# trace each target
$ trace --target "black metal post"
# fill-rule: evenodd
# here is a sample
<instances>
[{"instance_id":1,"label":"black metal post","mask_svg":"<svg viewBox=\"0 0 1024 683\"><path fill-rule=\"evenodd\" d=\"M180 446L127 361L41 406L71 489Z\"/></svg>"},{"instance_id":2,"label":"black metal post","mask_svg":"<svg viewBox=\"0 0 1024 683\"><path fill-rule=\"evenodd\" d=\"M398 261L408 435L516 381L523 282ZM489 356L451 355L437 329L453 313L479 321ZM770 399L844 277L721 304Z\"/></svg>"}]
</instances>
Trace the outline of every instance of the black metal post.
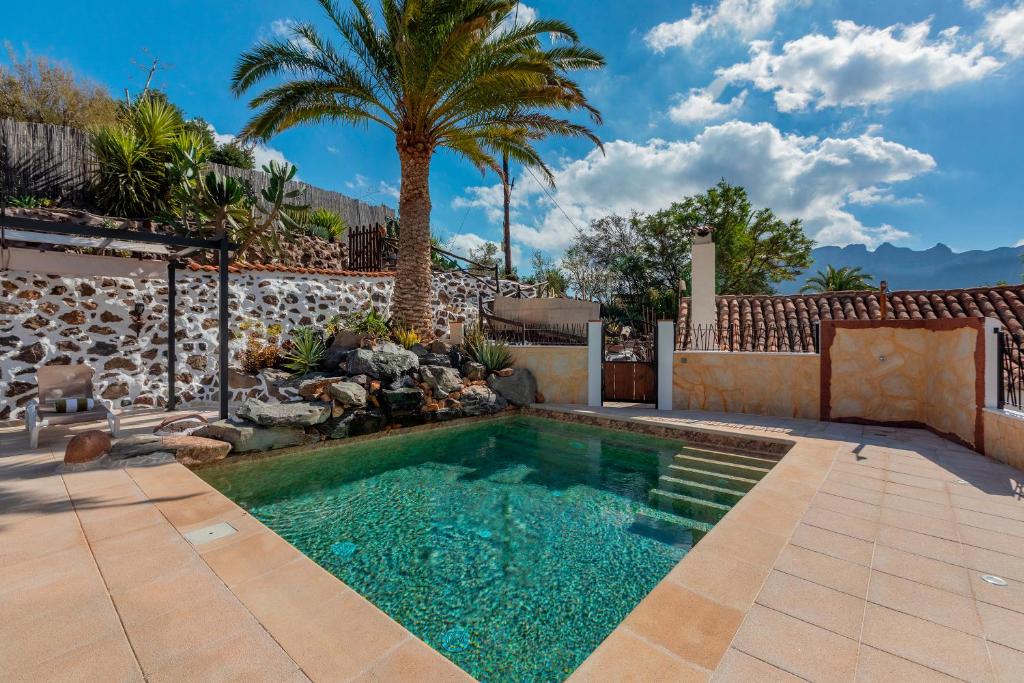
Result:
<instances>
[{"instance_id":1,"label":"black metal post","mask_svg":"<svg viewBox=\"0 0 1024 683\"><path fill-rule=\"evenodd\" d=\"M219 336L218 345L219 357L218 361L219 383L220 419L227 419L228 415L229 393L228 353L229 333L229 311L228 307L229 295L228 263L229 257L229 243L226 236L220 240L219 255Z\"/></svg>"},{"instance_id":2,"label":"black metal post","mask_svg":"<svg viewBox=\"0 0 1024 683\"><path fill-rule=\"evenodd\" d=\"M176 407L176 276L177 263L172 260L167 263L168 309L167 371L168 382L167 411L174 411Z\"/></svg>"},{"instance_id":3,"label":"black metal post","mask_svg":"<svg viewBox=\"0 0 1024 683\"><path fill-rule=\"evenodd\" d=\"M815 353L820 353L820 321L813 322L813 339L814 349Z\"/></svg>"},{"instance_id":4,"label":"black metal post","mask_svg":"<svg viewBox=\"0 0 1024 683\"><path fill-rule=\"evenodd\" d=\"M1001 411L1005 406L1005 369L1008 365L1005 361L1006 348L1004 335L1001 330L997 328L993 331L997 336L997 353L996 355L998 368L997 379L997 406Z\"/></svg>"},{"instance_id":5,"label":"black metal post","mask_svg":"<svg viewBox=\"0 0 1024 683\"><path fill-rule=\"evenodd\" d=\"M729 348L730 352L734 352L735 350L734 333L733 335L734 330L733 323L730 322L727 326L727 333L729 337Z\"/></svg>"}]
</instances>

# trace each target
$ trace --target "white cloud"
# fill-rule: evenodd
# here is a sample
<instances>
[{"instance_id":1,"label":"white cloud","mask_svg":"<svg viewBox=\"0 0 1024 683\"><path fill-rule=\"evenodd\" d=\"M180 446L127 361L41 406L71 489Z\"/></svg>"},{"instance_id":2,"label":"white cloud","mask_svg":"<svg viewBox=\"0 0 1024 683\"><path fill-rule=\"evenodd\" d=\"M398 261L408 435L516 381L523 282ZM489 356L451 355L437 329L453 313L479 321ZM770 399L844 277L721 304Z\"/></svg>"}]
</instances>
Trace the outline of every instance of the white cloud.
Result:
<instances>
[{"instance_id":1,"label":"white cloud","mask_svg":"<svg viewBox=\"0 0 1024 683\"><path fill-rule=\"evenodd\" d=\"M390 197L396 200L400 197L400 191L397 185L385 181L371 182L367 177L357 173L353 181L346 181L345 186L355 194L357 199L365 199L380 195L386 197Z\"/></svg>"},{"instance_id":2,"label":"white cloud","mask_svg":"<svg viewBox=\"0 0 1024 683\"><path fill-rule=\"evenodd\" d=\"M935 39L930 39L930 20L910 25L896 25L881 29L857 25L850 21L836 21L834 25L835 35L810 34L784 44L780 53L775 53L772 43L757 40L750 45L751 60L716 72L720 79L730 83L749 83L766 92L773 92L777 108L783 112L802 111L813 105L817 109L840 106L865 106L881 104L914 92L939 90L960 83L981 79L1000 67L1000 62L984 53L984 44L963 49L955 27L940 32Z\"/></svg>"},{"instance_id":3,"label":"white cloud","mask_svg":"<svg viewBox=\"0 0 1024 683\"><path fill-rule=\"evenodd\" d=\"M684 124L720 120L734 116L744 105L747 95L747 90L743 91L728 102L717 102L715 97L709 89L692 88L686 96L679 95L677 103L669 109L669 116L673 121Z\"/></svg>"},{"instance_id":4,"label":"white cloud","mask_svg":"<svg viewBox=\"0 0 1024 683\"><path fill-rule=\"evenodd\" d=\"M1022 240L1018 240L1014 245L1016 247L1020 247L1024 246L1024 239L1020 239Z\"/></svg>"},{"instance_id":5,"label":"white cloud","mask_svg":"<svg viewBox=\"0 0 1024 683\"><path fill-rule=\"evenodd\" d=\"M501 184L487 186L476 186L465 189L470 196L460 196L453 198L451 205L455 210L475 208L484 210L488 220L495 222L503 220L503 189ZM510 209L519 209L527 206L527 195L518 188L511 193L510 204Z\"/></svg>"},{"instance_id":6,"label":"white cloud","mask_svg":"<svg viewBox=\"0 0 1024 683\"><path fill-rule=\"evenodd\" d=\"M262 144L251 145L247 144L244 146L251 147L253 154L256 170L260 170L263 165L267 165L271 161L275 161L279 163L290 163L281 151L269 146ZM214 139L217 144L224 144L236 141L237 137L231 134L223 134L219 133L211 126L210 126Z\"/></svg>"},{"instance_id":7,"label":"white cloud","mask_svg":"<svg viewBox=\"0 0 1024 683\"><path fill-rule=\"evenodd\" d=\"M1004 7L987 14L983 33L986 37L1001 48L1008 55L1015 57L1024 57L1024 1L1017 3L1015 7Z\"/></svg>"},{"instance_id":8,"label":"white cloud","mask_svg":"<svg viewBox=\"0 0 1024 683\"><path fill-rule=\"evenodd\" d=\"M851 204L864 206L885 205L891 205L895 206L917 204L923 203L924 199L920 195L913 197L900 197L893 193L890 188L877 186L873 185L862 189L855 190L848 195L848 202Z\"/></svg>"},{"instance_id":9,"label":"white cloud","mask_svg":"<svg viewBox=\"0 0 1024 683\"><path fill-rule=\"evenodd\" d=\"M851 211L851 195L867 197L869 188L887 187L931 171L936 165L932 156L868 133L848 138L821 138L784 134L769 123L754 124L735 121L709 127L691 140L651 140L645 143L617 140L605 144L606 155L596 151L555 170L558 189L554 197L572 220L538 194L539 215L527 224L519 221L512 226L513 239L526 247L554 251L570 245L577 227L612 212L655 211L687 196L702 192L723 178L746 188L755 207L771 207L781 218L803 218L806 231L823 244L865 243L871 246L908 237L907 233L889 225L865 226ZM474 197L493 197L485 188L472 188Z\"/></svg>"},{"instance_id":10,"label":"white cloud","mask_svg":"<svg viewBox=\"0 0 1024 683\"><path fill-rule=\"evenodd\" d=\"M460 233L446 240L447 249L460 256L468 257L471 251L480 248L489 243L495 244L498 249L497 256L499 263L503 263L504 257L501 250L501 244L497 241L484 238L474 233ZM525 264L521 247L513 243L511 249L513 266L519 268Z\"/></svg>"},{"instance_id":11,"label":"white cloud","mask_svg":"<svg viewBox=\"0 0 1024 683\"><path fill-rule=\"evenodd\" d=\"M964 6L969 9L975 10L983 8L987 4L987 0L964 0Z\"/></svg>"},{"instance_id":12,"label":"white cloud","mask_svg":"<svg viewBox=\"0 0 1024 683\"><path fill-rule=\"evenodd\" d=\"M802 0L721 0L716 6L693 6L689 16L674 22L664 22L651 29L645 36L646 43L653 49L660 52L672 47L689 48L702 36L708 33L719 35L734 33L747 40L763 34L773 27L780 11L789 6L797 4Z\"/></svg>"},{"instance_id":13,"label":"white cloud","mask_svg":"<svg viewBox=\"0 0 1024 683\"><path fill-rule=\"evenodd\" d=\"M309 51L312 47L307 39L303 37L295 35L294 30L301 24L295 20L290 18L276 19L270 24L270 34L275 38L288 41L305 51Z\"/></svg>"},{"instance_id":14,"label":"white cloud","mask_svg":"<svg viewBox=\"0 0 1024 683\"><path fill-rule=\"evenodd\" d=\"M519 3L516 9L509 13L502 21L499 25L496 33L500 35L509 31L513 28L521 26L537 20L539 15L536 9L524 3Z\"/></svg>"}]
</instances>

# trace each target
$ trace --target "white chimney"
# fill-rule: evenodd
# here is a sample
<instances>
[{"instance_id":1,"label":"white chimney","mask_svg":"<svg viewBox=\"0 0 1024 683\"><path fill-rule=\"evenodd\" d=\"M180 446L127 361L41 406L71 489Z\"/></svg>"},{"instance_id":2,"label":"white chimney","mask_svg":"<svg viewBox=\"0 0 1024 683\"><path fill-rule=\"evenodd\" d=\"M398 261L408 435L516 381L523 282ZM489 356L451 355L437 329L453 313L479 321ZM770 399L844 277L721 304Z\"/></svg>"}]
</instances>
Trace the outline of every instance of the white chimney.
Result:
<instances>
[{"instance_id":1,"label":"white chimney","mask_svg":"<svg viewBox=\"0 0 1024 683\"><path fill-rule=\"evenodd\" d=\"M700 231L695 237L693 242L691 259L692 281L690 311L690 323L692 327L713 325L717 323L717 313L715 300L716 264L715 245L710 231Z\"/></svg>"}]
</instances>

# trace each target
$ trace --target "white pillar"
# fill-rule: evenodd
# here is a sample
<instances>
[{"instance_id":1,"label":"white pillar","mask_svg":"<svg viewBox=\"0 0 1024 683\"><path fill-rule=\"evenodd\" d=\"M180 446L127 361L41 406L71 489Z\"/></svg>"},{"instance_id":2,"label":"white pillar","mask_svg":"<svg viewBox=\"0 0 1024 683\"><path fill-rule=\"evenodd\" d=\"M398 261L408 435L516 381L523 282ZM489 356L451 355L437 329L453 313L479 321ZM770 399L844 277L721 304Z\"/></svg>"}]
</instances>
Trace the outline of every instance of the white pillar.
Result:
<instances>
[{"instance_id":1,"label":"white pillar","mask_svg":"<svg viewBox=\"0 0 1024 683\"><path fill-rule=\"evenodd\" d=\"M717 312L715 299L716 293L716 260L715 245L710 234L695 236L692 248L692 261L691 274L692 280L689 325L693 328L700 326L709 326L717 323Z\"/></svg>"},{"instance_id":2,"label":"white pillar","mask_svg":"<svg viewBox=\"0 0 1024 683\"><path fill-rule=\"evenodd\" d=\"M659 320L657 324L657 410L673 410L673 365L675 337L675 323L671 320Z\"/></svg>"},{"instance_id":3,"label":"white pillar","mask_svg":"<svg viewBox=\"0 0 1024 683\"><path fill-rule=\"evenodd\" d=\"M603 345L602 334L602 321L589 321L588 326L588 399L587 406L592 407L601 407L603 403L602 398L602 373L603 365L602 349Z\"/></svg>"},{"instance_id":4,"label":"white pillar","mask_svg":"<svg viewBox=\"0 0 1024 683\"><path fill-rule=\"evenodd\" d=\"M1000 364L1001 360L998 355L996 330L1004 330L1001 321L986 316L983 334L985 335L984 342L985 355L984 364L984 386L985 392L984 407L992 409L998 409L998 375L1002 370Z\"/></svg>"}]
</instances>

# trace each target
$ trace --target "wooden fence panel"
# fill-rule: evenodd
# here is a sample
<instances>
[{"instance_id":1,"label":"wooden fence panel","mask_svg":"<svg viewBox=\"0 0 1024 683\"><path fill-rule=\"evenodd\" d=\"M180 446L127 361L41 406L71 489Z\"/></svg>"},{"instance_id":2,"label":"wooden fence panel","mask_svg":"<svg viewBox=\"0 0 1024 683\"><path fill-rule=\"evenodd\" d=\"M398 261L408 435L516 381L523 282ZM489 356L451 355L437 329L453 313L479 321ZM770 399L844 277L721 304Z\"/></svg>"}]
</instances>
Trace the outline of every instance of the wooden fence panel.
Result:
<instances>
[{"instance_id":1,"label":"wooden fence panel","mask_svg":"<svg viewBox=\"0 0 1024 683\"><path fill-rule=\"evenodd\" d=\"M654 363L646 362L616 361L603 361L603 400L610 401L652 403L656 402L656 367Z\"/></svg>"}]
</instances>

